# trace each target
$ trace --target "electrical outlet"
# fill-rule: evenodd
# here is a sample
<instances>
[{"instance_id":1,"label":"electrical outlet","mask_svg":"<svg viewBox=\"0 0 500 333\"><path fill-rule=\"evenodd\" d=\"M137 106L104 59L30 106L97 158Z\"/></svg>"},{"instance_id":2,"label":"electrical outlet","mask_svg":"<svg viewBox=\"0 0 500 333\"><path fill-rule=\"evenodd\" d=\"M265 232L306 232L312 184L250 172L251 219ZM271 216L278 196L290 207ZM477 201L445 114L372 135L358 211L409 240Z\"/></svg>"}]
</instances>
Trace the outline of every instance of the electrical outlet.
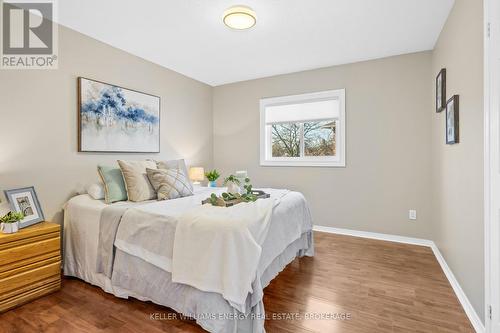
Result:
<instances>
[{"instance_id":1,"label":"electrical outlet","mask_svg":"<svg viewBox=\"0 0 500 333\"><path fill-rule=\"evenodd\" d=\"M416 220L417 218L417 211L415 210L409 210L409 219L412 220Z\"/></svg>"}]
</instances>

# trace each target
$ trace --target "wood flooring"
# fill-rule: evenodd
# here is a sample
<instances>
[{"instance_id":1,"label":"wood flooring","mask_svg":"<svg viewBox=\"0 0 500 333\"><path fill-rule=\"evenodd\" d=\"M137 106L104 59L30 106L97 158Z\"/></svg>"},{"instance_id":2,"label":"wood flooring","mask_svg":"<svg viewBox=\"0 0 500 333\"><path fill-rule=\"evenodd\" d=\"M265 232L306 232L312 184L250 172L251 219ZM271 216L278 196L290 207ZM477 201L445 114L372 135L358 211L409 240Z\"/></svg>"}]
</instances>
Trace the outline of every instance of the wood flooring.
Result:
<instances>
[{"instance_id":1,"label":"wood flooring","mask_svg":"<svg viewBox=\"0 0 500 333\"><path fill-rule=\"evenodd\" d=\"M288 333L295 332L370 332L475 332L431 250L425 247L316 232L315 237L316 257L296 259L265 289L264 303L267 315L266 328L267 333L280 332ZM77 279L63 278L62 290L0 315L0 332L14 333L19 332L152 332L205 332L194 321L182 319L173 311L165 307L133 299L120 299Z\"/></svg>"}]
</instances>

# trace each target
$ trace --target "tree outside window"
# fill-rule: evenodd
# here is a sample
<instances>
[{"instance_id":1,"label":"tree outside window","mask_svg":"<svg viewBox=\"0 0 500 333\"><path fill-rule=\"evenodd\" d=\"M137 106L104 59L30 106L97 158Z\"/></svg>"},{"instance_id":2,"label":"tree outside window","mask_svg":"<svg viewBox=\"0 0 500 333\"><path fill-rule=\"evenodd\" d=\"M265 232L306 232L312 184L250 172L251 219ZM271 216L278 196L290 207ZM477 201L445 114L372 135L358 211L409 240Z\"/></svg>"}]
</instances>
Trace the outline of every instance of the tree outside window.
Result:
<instances>
[{"instance_id":1,"label":"tree outside window","mask_svg":"<svg viewBox=\"0 0 500 333\"><path fill-rule=\"evenodd\" d=\"M328 121L275 124L272 125L272 157L290 157L313 156L336 156L336 135L337 123L334 119ZM301 140L304 144L303 153L301 151Z\"/></svg>"}]
</instances>

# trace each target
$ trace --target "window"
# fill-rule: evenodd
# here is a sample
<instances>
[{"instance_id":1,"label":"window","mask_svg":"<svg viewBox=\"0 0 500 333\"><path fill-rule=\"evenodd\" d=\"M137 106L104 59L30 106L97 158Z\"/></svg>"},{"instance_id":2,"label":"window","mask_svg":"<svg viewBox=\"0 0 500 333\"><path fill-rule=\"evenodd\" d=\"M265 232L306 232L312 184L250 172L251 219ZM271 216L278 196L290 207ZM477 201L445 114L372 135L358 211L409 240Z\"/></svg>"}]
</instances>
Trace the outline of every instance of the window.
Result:
<instances>
[{"instance_id":1,"label":"window","mask_svg":"<svg viewBox=\"0 0 500 333\"><path fill-rule=\"evenodd\" d=\"M322 166L341 167L345 166L345 89L290 96L261 99L260 104L261 130L260 161L262 166Z\"/></svg>"}]
</instances>

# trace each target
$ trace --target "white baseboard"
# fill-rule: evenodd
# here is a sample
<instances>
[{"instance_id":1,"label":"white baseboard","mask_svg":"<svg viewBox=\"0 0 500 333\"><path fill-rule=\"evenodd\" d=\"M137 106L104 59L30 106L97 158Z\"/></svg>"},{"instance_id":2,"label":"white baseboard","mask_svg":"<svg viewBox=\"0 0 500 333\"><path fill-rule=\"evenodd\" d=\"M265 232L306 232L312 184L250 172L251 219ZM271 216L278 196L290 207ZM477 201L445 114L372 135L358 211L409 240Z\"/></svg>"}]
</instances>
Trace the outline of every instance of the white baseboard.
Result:
<instances>
[{"instance_id":1,"label":"white baseboard","mask_svg":"<svg viewBox=\"0 0 500 333\"><path fill-rule=\"evenodd\" d=\"M470 321L477 333L485 333L485 328L480 318L477 314L457 280L434 242L430 240L415 238L394 235L377 233L330 227L320 226L314 225L313 230L321 232L339 234L365 238L409 244L430 247L461 304Z\"/></svg>"},{"instance_id":2,"label":"white baseboard","mask_svg":"<svg viewBox=\"0 0 500 333\"><path fill-rule=\"evenodd\" d=\"M315 225L312 229L316 231L330 233L346 235L358 237L374 239L395 242L416 245L432 247L433 242L425 239L414 238L401 236L371 232L359 231L347 229L329 227L319 226Z\"/></svg>"},{"instance_id":3,"label":"white baseboard","mask_svg":"<svg viewBox=\"0 0 500 333\"><path fill-rule=\"evenodd\" d=\"M461 304L464 309L476 332L481 333L485 333L485 328L480 318L475 311L454 275L434 242L432 242L431 248L435 256L448 280Z\"/></svg>"}]
</instances>

